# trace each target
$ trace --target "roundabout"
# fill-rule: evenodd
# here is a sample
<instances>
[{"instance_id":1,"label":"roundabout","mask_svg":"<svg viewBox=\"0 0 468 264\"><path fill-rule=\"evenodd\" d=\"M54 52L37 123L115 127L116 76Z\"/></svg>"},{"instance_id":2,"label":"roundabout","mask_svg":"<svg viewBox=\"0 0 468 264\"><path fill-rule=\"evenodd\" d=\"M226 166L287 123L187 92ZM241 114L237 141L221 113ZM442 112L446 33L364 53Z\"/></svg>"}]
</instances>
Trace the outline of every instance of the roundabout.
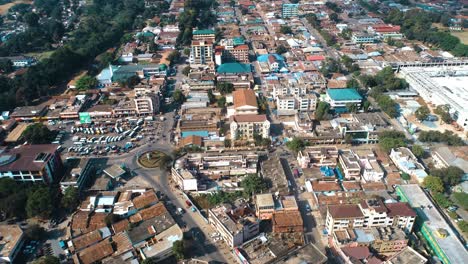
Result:
<instances>
[{"instance_id":1,"label":"roundabout","mask_svg":"<svg viewBox=\"0 0 468 264\"><path fill-rule=\"evenodd\" d=\"M171 157L163 152L155 150L150 150L152 151L148 151L141 154L137 157L137 161L138 165L144 168L150 169L167 167L167 166L172 159Z\"/></svg>"}]
</instances>

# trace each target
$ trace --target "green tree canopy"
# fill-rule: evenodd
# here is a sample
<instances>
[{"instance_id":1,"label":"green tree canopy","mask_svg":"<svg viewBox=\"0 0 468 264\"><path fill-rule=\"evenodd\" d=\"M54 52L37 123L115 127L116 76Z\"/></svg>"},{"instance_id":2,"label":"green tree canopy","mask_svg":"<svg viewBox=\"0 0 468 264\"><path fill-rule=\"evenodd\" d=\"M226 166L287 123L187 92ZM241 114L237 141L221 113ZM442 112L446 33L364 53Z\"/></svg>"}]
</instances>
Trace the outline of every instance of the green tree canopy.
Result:
<instances>
[{"instance_id":1,"label":"green tree canopy","mask_svg":"<svg viewBox=\"0 0 468 264\"><path fill-rule=\"evenodd\" d=\"M453 195L454 200L464 209L467 210L468 208L468 193L462 192L454 192Z\"/></svg>"},{"instance_id":2,"label":"green tree canopy","mask_svg":"<svg viewBox=\"0 0 468 264\"><path fill-rule=\"evenodd\" d=\"M174 242L173 245L172 249L175 256L177 260L182 260L186 258L186 249L185 244L183 240L178 240Z\"/></svg>"},{"instance_id":3,"label":"green tree canopy","mask_svg":"<svg viewBox=\"0 0 468 264\"><path fill-rule=\"evenodd\" d=\"M267 189L267 185L264 179L256 174L250 174L246 176L245 176L241 183L241 187L242 186L244 190L244 194L249 197L255 193L260 193L265 190Z\"/></svg>"},{"instance_id":4,"label":"green tree canopy","mask_svg":"<svg viewBox=\"0 0 468 264\"><path fill-rule=\"evenodd\" d=\"M283 24L280 28L280 32L283 34L292 34L293 32L291 28L291 27L284 25Z\"/></svg>"},{"instance_id":5,"label":"green tree canopy","mask_svg":"<svg viewBox=\"0 0 468 264\"><path fill-rule=\"evenodd\" d=\"M26 211L28 216L31 217L39 216L44 218L48 218L51 214L53 209L53 199L52 195L50 191L47 187L40 187L29 194L26 206Z\"/></svg>"},{"instance_id":6,"label":"green tree canopy","mask_svg":"<svg viewBox=\"0 0 468 264\"><path fill-rule=\"evenodd\" d=\"M307 145L307 143L303 140L299 138L295 137L292 140L287 142L286 145L289 149L295 153L297 153L300 151L304 150L304 149Z\"/></svg>"},{"instance_id":7,"label":"green tree canopy","mask_svg":"<svg viewBox=\"0 0 468 264\"><path fill-rule=\"evenodd\" d=\"M330 105L326 102L320 101L317 106L316 110L315 115L316 120L324 120L328 118L329 111L330 109Z\"/></svg>"},{"instance_id":8,"label":"green tree canopy","mask_svg":"<svg viewBox=\"0 0 468 264\"><path fill-rule=\"evenodd\" d=\"M218 107L220 108L224 108L226 104L226 97L222 96L218 98L217 103Z\"/></svg>"},{"instance_id":9,"label":"green tree canopy","mask_svg":"<svg viewBox=\"0 0 468 264\"><path fill-rule=\"evenodd\" d=\"M426 120L430 113L430 111L428 107L426 106L421 106L415 111L415 115L418 120L422 122L422 121Z\"/></svg>"},{"instance_id":10,"label":"green tree canopy","mask_svg":"<svg viewBox=\"0 0 468 264\"><path fill-rule=\"evenodd\" d=\"M234 89L234 87L232 83L224 82L218 82L216 86L216 88L220 93L224 95L225 94L231 93Z\"/></svg>"},{"instance_id":11,"label":"green tree canopy","mask_svg":"<svg viewBox=\"0 0 468 264\"><path fill-rule=\"evenodd\" d=\"M185 96L181 90L178 89L174 91L173 96L172 96L174 101L177 103L182 104L185 100L186 99Z\"/></svg>"},{"instance_id":12,"label":"green tree canopy","mask_svg":"<svg viewBox=\"0 0 468 264\"><path fill-rule=\"evenodd\" d=\"M434 199L438 205L444 208L446 208L452 205L453 204L443 193L435 192L437 193L433 193L433 195L432 195Z\"/></svg>"},{"instance_id":13,"label":"green tree canopy","mask_svg":"<svg viewBox=\"0 0 468 264\"><path fill-rule=\"evenodd\" d=\"M190 66L186 66L182 71L182 73L186 76L188 76L191 70L191 67Z\"/></svg>"},{"instance_id":14,"label":"green tree canopy","mask_svg":"<svg viewBox=\"0 0 468 264\"><path fill-rule=\"evenodd\" d=\"M32 264L59 264L60 262L60 261L57 257L53 256L44 256L32 262Z\"/></svg>"},{"instance_id":15,"label":"green tree canopy","mask_svg":"<svg viewBox=\"0 0 468 264\"><path fill-rule=\"evenodd\" d=\"M430 174L441 179L447 188L453 187L454 186L460 183L462 178L464 174L464 171L458 167L454 166L448 166L450 167L439 169L434 169L430 171Z\"/></svg>"},{"instance_id":16,"label":"green tree canopy","mask_svg":"<svg viewBox=\"0 0 468 264\"><path fill-rule=\"evenodd\" d=\"M26 128L22 135L27 142L31 144L45 144L50 143L54 134L54 133L50 131L47 127L41 123L34 123Z\"/></svg>"},{"instance_id":17,"label":"green tree canopy","mask_svg":"<svg viewBox=\"0 0 468 264\"><path fill-rule=\"evenodd\" d=\"M92 89L96 88L96 87L98 83L96 78L92 76L86 75L77 80L76 83L76 89L81 90L85 90Z\"/></svg>"},{"instance_id":18,"label":"green tree canopy","mask_svg":"<svg viewBox=\"0 0 468 264\"><path fill-rule=\"evenodd\" d=\"M440 193L444 192L444 186L442 181L439 177L431 176L430 175L425 177L423 183L424 187L428 188L429 189L433 192Z\"/></svg>"},{"instance_id":19,"label":"green tree canopy","mask_svg":"<svg viewBox=\"0 0 468 264\"><path fill-rule=\"evenodd\" d=\"M379 144L382 149L387 152L390 152L392 148L404 147L407 145L405 136L402 132L396 131L385 131L379 134Z\"/></svg>"},{"instance_id":20,"label":"green tree canopy","mask_svg":"<svg viewBox=\"0 0 468 264\"><path fill-rule=\"evenodd\" d=\"M288 52L288 50L285 46L281 45L279 45L276 49L276 53L279 54L283 54L287 52Z\"/></svg>"},{"instance_id":21,"label":"green tree canopy","mask_svg":"<svg viewBox=\"0 0 468 264\"><path fill-rule=\"evenodd\" d=\"M419 158L423 158L425 153L425 152L424 148L420 145L416 145L416 144L412 146L412 151L415 156Z\"/></svg>"},{"instance_id":22,"label":"green tree canopy","mask_svg":"<svg viewBox=\"0 0 468 264\"><path fill-rule=\"evenodd\" d=\"M65 191L61 201L62 206L67 209L67 210L72 211L79 205L79 193L78 189L72 186L69 186Z\"/></svg>"}]
</instances>

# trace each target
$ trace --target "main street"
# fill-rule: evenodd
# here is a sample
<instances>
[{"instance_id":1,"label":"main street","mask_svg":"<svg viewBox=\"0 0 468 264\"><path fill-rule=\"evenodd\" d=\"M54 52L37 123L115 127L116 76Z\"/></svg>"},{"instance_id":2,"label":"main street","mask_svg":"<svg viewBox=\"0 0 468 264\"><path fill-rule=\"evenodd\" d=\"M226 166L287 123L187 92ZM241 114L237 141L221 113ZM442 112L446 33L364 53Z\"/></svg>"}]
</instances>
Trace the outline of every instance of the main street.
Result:
<instances>
[{"instance_id":1,"label":"main street","mask_svg":"<svg viewBox=\"0 0 468 264\"><path fill-rule=\"evenodd\" d=\"M167 170L153 169L145 169L140 167L137 162L137 156L133 156L131 162L128 166L132 171L135 176L133 177L138 177L150 186L165 195L166 204L168 209L181 227L185 226L185 229L193 239L192 245L194 250L190 251L193 258L194 257L215 263L234 263L233 257L225 245L220 242L216 245L210 241L210 234L214 232L209 224L200 216L198 212L192 212L191 210L187 210L181 215L176 213L178 208L184 208L186 207L184 198L181 191L171 186L169 179L170 176ZM160 148L156 149L160 151L164 150ZM135 186L139 187L143 186Z\"/></svg>"}]
</instances>

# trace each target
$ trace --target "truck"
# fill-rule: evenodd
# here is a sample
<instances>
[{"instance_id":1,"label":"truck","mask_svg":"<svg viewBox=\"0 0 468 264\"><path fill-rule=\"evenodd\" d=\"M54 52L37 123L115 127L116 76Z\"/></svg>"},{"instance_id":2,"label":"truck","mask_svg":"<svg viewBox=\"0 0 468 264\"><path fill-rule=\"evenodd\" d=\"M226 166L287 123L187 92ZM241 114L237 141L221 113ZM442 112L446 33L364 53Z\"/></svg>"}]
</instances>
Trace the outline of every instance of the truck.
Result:
<instances>
[{"instance_id":1,"label":"truck","mask_svg":"<svg viewBox=\"0 0 468 264\"><path fill-rule=\"evenodd\" d=\"M178 213L181 215L185 212L184 211L182 208L177 208Z\"/></svg>"}]
</instances>

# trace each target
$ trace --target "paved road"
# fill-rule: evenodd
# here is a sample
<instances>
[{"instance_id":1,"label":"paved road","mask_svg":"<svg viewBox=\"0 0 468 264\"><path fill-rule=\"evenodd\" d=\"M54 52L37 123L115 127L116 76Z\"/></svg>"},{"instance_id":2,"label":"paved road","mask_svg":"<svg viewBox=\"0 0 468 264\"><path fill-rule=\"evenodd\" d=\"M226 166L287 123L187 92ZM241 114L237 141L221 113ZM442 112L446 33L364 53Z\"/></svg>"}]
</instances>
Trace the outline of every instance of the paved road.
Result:
<instances>
[{"instance_id":1,"label":"paved road","mask_svg":"<svg viewBox=\"0 0 468 264\"><path fill-rule=\"evenodd\" d=\"M194 238L193 246L196 248L196 252L192 252L196 257L210 261L215 261L223 263L233 263L233 257L226 249L226 247L222 248L221 245L214 245L209 240L210 234L214 232L208 224L196 213L187 210L182 216L175 216L180 225L186 225L186 229ZM136 162L136 155L132 160L132 169L138 175L135 177L141 177L153 187L166 195L168 201L168 208L174 216L177 209L175 208L185 208L186 206L181 191L175 189L170 185L169 180L170 174L166 171L162 171L158 169L147 169L139 168Z\"/></svg>"}]
</instances>

